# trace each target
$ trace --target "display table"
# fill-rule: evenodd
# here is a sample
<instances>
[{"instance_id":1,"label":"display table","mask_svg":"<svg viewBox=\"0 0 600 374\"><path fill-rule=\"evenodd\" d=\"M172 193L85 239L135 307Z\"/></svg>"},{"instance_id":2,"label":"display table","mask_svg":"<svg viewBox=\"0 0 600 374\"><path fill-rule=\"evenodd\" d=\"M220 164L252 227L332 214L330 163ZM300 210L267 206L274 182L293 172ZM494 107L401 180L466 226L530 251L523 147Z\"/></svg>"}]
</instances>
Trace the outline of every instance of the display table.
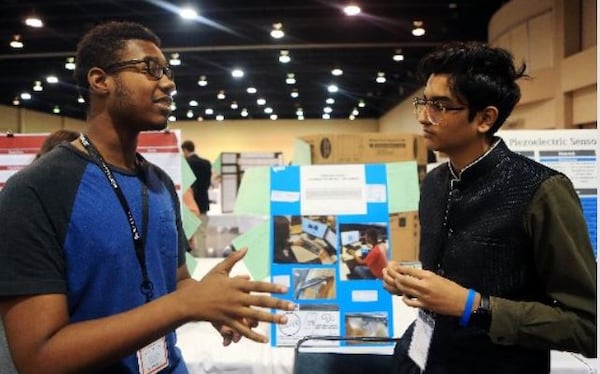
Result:
<instances>
[{"instance_id":1,"label":"display table","mask_svg":"<svg viewBox=\"0 0 600 374\"><path fill-rule=\"evenodd\" d=\"M240 341L227 347L223 347L221 335L207 322L186 323L177 330L178 344L191 374L292 374L294 362L294 349L290 347L271 347L270 343L264 344L254 342L245 338ZM596 373L596 360L585 359L580 355L563 352L551 351L551 374L573 374ZM394 314L394 335L399 337L416 316L415 310L406 306L396 297L393 304ZM199 279L222 259L212 258L200 258L193 275L194 279ZM356 347L362 352L385 354L392 354L393 347L361 348ZM232 275L248 274L244 263L239 263L232 269ZM260 323L256 330L269 337L270 324ZM345 347L345 352L351 349Z\"/></svg>"}]
</instances>

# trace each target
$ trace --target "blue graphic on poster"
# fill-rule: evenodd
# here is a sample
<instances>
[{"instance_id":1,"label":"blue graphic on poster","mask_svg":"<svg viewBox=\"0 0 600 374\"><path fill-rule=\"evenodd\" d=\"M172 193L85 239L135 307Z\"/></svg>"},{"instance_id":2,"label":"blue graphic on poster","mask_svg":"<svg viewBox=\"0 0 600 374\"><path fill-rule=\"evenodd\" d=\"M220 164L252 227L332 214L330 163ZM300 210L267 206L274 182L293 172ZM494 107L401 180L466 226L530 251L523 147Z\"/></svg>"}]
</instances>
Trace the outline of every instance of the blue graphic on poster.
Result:
<instances>
[{"instance_id":1,"label":"blue graphic on poster","mask_svg":"<svg viewBox=\"0 0 600 374\"><path fill-rule=\"evenodd\" d=\"M391 337L393 333L392 297L383 287L380 274L390 255L390 240L386 165L382 164L355 165L323 165L276 167L271 169L271 223L270 258L272 282L288 285L290 290L282 297L296 303L297 310L287 313L288 323L271 329L271 341L273 346L294 346L298 340L305 336L316 335L362 337ZM348 345L337 341L320 341L321 345Z\"/></svg>"}]
</instances>

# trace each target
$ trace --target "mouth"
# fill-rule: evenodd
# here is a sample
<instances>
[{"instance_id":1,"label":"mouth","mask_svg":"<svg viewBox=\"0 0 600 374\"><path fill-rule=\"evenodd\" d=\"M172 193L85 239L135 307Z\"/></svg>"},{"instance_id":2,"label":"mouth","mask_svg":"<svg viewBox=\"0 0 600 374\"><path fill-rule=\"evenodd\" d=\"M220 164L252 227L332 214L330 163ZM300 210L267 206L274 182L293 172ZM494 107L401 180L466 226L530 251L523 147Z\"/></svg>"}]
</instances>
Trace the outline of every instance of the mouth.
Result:
<instances>
[{"instance_id":1,"label":"mouth","mask_svg":"<svg viewBox=\"0 0 600 374\"><path fill-rule=\"evenodd\" d=\"M168 115L171 111L171 106L173 102L173 99L169 96L165 96L153 100L153 103L160 107L162 112L167 112Z\"/></svg>"}]
</instances>

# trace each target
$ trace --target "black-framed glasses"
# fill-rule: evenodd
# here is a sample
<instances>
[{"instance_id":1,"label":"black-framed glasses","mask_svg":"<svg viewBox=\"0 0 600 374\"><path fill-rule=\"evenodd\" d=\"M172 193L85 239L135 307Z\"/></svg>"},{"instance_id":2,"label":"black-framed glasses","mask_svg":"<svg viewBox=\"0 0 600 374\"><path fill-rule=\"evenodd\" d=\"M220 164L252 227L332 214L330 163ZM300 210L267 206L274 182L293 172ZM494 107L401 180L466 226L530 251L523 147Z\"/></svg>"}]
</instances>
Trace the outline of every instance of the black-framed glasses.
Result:
<instances>
[{"instance_id":1,"label":"black-framed glasses","mask_svg":"<svg viewBox=\"0 0 600 374\"><path fill-rule=\"evenodd\" d=\"M123 61L111 64L104 69L108 73L117 71L124 68L142 63L145 63L145 68L140 71L148 74L152 78L156 80L160 80L163 76L167 76L170 80L174 80L174 71L169 65L165 66L160 65L154 58L147 57L143 59L135 59Z\"/></svg>"},{"instance_id":2,"label":"black-framed glasses","mask_svg":"<svg viewBox=\"0 0 600 374\"><path fill-rule=\"evenodd\" d=\"M424 109L428 120L434 125L439 125L441 122L446 111L458 111L463 110L467 107L451 107L441 103L436 100L429 100L422 97L414 97L413 100L414 111L417 117L419 116Z\"/></svg>"}]
</instances>

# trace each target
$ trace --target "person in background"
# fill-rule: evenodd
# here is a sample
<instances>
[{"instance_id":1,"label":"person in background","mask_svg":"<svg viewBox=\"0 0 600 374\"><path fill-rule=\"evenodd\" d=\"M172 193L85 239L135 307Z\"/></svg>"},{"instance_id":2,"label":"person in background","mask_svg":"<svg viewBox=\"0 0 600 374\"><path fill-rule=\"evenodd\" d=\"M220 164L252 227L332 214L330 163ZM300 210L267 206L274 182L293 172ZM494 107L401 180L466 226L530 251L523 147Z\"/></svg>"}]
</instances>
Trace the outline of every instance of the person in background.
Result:
<instances>
[{"instance_id":1,"label":"person in background","mask_svg":"<svg viewBox=\"0 0 600 374\"><path fill-rule=\"evenodd\" d=\"M207 229L209 219L207 215L209 208L209 198L208 191L211 185L212 169L211 163L206 159L199 157L195 152L195 145L191 140L186 140L181 145L182 152L196 178L191 187L194 199L197 205L199 210L197 214L201 222L193 237L194 239L191 244L192 254L197 257L201 256L206 257L207 253L206 243Z\"/></svg>"},{"instance_id":2,"label":"person in background","mask_svg":"<svg viewBox=\"0 0 600 374\"><path fill-rule=\"evenodd\" d=\"M78 138L79 133L71 130L65 129L59 129L49 134L44 141L39 151L35 157L37 159L43 155L53 149L58 145L64 142L70 142Z\"/></svg>"},{"instance_id":3,"label":"person in background","mask_svg":"<svg viewBox=\"0 0 600 374\"><path fill-rule=\"evenodd\" d=\"M579 199L570 180L564 175L526 157L510 151L504 141L494 135L508 117L521 97L517 79L525 77L525 66L515 67L511 54L503 49L476 42L447 44L421 60L420 73L425 85L423 96L414 99L415 114L423 129L426 147L445 153L450 160L428 173L422 184L419 208L421 269L390 262L384 271L384 288L396 295L403 295L404 304L419 309L418 318L406 331L395 349L396 365L394 373L548 373L550 369L550 349L579 352L589 357L596 355L596 263Z\"/></svg>"},{"instance_id":4,"label":"person in background","mask_svg":"<svg viewBox=\"0 0 600 374\"><path fill-rule=\"evenodd\" d=\"M95 27L78 43L76 80L89 105L85 129L76 141L61 145L9 179L0 193L0 316L4 330L0 332L1 352L10 352L10 357L1 357L2 363L12 360L20 373L102 372L107 373L188 373L181 354L176 345L175 329L190 321L210 321L223 336L223 344L227 345L243 336L264 343L268 339L252 329L258 321L286 323L285 315L271 313L268 309L292 310L294 304L264 294L288 292L286 287L229 276L230 269L245 256L246 249L235 252L218 264L199 281L190 278L185 262L186 240L182 230L179 203L173 182L165 172L136 153L139 132L164 129L171 111L172 94L175 89L174 74L160 49L160 39L143 25L126 22L108 22Z\"/></svg>"},{"instance_id":5,"label":"person in background","mask_svg":"<svg viewBox=\"0 0 600 374\"><path fill-rule=\"evenodd\" d=\"M352 272L358 279L382 279L383 275L383 270L387 264L387 258L386 249L384 244L379 243L378 232L375 228L370 228L366 230L365 236L366 242L371 248L365 257L358 249L353 251L354 260L356 261L357 265L353 267Z\"/></svg>"}]
</instances>

